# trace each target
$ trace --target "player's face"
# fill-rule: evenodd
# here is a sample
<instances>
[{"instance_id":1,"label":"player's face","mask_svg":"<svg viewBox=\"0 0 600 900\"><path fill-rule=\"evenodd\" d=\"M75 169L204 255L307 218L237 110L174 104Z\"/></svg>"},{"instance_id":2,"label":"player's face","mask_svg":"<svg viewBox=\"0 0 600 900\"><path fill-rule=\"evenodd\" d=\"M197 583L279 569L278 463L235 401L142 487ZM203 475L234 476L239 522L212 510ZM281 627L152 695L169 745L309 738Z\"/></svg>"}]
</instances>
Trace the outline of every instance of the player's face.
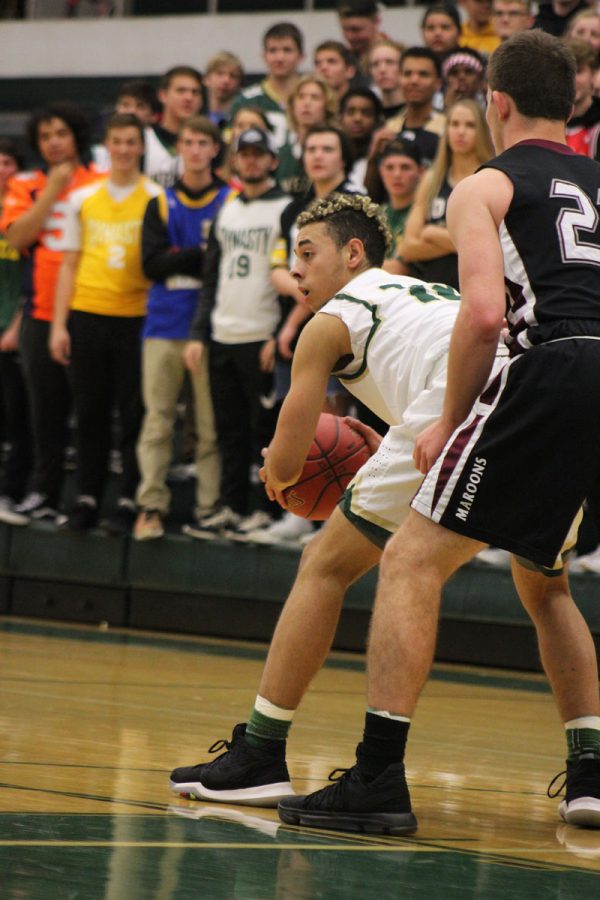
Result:
<instances>
[{"instance_id":1,"label":"player's face","mask_svg":"<svg viewBox=\"0 0 600 900\"><path fill-rule=\"evenodd\" d=\"M432 59L416 57L407 57L402 64L400 81L406 102L418 105L430 103L436 90L439 86L439 79Z\"/></svg>"},{"instance_id":2,"label":"player's face","mask_svg":"<svg viewBox=\"0 0 600 900\"><path fill-rule=\"evenodd\" d=\"M111 171L118 173L127 173L139 170L141 158L144 152L144 145L139 132L134 125L110 129L104 141L111 158Z\"/></svg>"},{"instance_id":3,"label":"player's face","mask_svg":"<svg viewBox=\"0 0 600 900\"><path fill-rule=\"evenodd\" d=\"M294 40L288 37L283 37L279 38L269 38L266 42L263 54L265 64L270 75L280 79L288 78L295 73L303 57Z\"/></svg>"},{"instance_id":4,"label":"player's face","mask_svg":"<svg viewBox=\"0 0 600 900\"><path fill-rule=\"evenodd\" d=\"M315 60L315 70L326 82L332 90L338 91L348 83L354 73L354 68L347 66L343 58L333 50L323 50L316 53Z\"/></svg>"},{"instance_id":5,"label":"player's face","mask_svg":"<svg viewBox=\"0 0 600 900\"><path fill-rule=\"evenodd\" d=\"M239 90L241 82L241 75L238 70L226 66L214 69L212 72L206 74L204 81L206 86L219 102L228 102Z\"/></svg>"},{"instance_id":6,"label":"player's face","mask_svg":"<svg viewBox=\"0 0 600 900\"><path fill-rule=\"evenodd\" d=\"M391 47L383 45L375 48L371 53L369 59L369 68L370 74L374 82L381 91L390 91L398 88L399 84L400 58L400 52Z\"/></svg>"},{"instance_id":7,"label":"player's face","mask_svg":"<svg viewBox=\"0 0 600 900\"><path fill-rule=\"evenodd\" d=\"M178 150L183 162L184 170L197 174L210 169L212 163L219 151L219 145L208 135L194 132L188 129L184 128L178 140Z\"/></svg>"},{"instance_id":8,"label":"player's face","mask_svg":"<svg viewBox=\"0 0 600 900\"><path fill-rule=\"evenodd\" d=\"M325 104L325 98L322 89L317 83L310 82L303 85L299 90L293 102L293 112L296 123L305 127L324 122L326 113Z\"/></svg>"},{"instance_id":9,"label":"player's face","mask_svg":"<svg viewBox=\"0 0 600 900\"><path fill-rule=\"evenodd\" d=\"M314 182L328 182L339 178L339 182L344 179L344 167L339 138L335 133L326 133L310 135L305 144L303 159L306 173L309 179Z\"/></svg>"},{"instance_id":10,"label":"player's face","mask_svg":"<svg viewBox=\"0 0 600 900\"><path fill-rule=\"evenodd\" d=\"M201 87L195 78L185 75L178 75L173 78L167 88L160 91L159 96L164 108L166 116L182 121L196 114L200 111L202 104Z\"/></svg>"},{"instance_id":11,"label":"player's face","mask_svg":"<svg viewBox=\"0 0 600 900\"><path fill-rule=\"evenodd\" d=\"M471 110L463 106L458 106L453 108L448 120L447 129L447 138L449 146L455 155L465 155L474 152L476 141L476 122L475 117Z\"/></svg>"},{"instance_id":12,"label":"player's face","mask_svg":"<svg viewBox=\"0 0 600 900\"><path fill-rule=\"evenodd\" d=\"M350 138L358 140L365 139L370 136L374 129L376 124L376 113L373 104L368 98L355 96L349 99L346 104L343 111L340 115L340 123L343 130Z\"/></svg>"},{"instance_id":13,"label":"player's face","mask_svg":"<svg viewBox=\"0 0 600 900\"><path fill-rule=\"evenodd\" d=\"M276 161L271 153L252 147L245 147L233 155L233 160L235 169L241 181L247 184L259 184L269 179L276 166Z\"/></svg>"},{"instance_id":14,"label":"player's face","mask_svg":"<svg viewBox=\"0 0 600 900\"><path fill-rule=\"evenodd\" d=\"M53 118L45 122L41 122L38 126L37 139L39 153L48 165L57 165L63 162L74 161L78 155L77 148L73 132L63 120L58 118Z\"/></svg>"},{"instance_id":15,"label":"player's face","mask_svg":"<svg viewBox=\"0 0 600 900\"><path fill-rule=\"evenodd\" d=\"M375 38L377 30L377 18L357 16L348 16L340 19L340 24L343 35L346 42L355 54L360 55L367 51L370 44Z\"/></svg>"},{"instance_id":16,"label":"player's face","mask_svg":"<svg viewBox=\"0 0 600 900\"><path fill-rule=\"evenodd\" d=\"M444 54L458 46L459 32L453 20L443 13L432 13L427 19L422 29L423 43L437 54Z\"/></svg>"},{"instance_id":17,"label":"player's face","mask_svg":"<svg viewBox=\"0 0 600 900\"><path fill-rule=\"evenodd\" d=\"M421 174L421 169L414 160L409 157L401 155L386 156L379 166L379 172L387 194L391 197L408 198L414 196Z\"/></svg>"},{"instance_id":18,"label":"player's face","mask_svg":"<svg viewBox=\"0 0 600 900\"><path fill-rule=\"evenodd\" d=\"M151 106L142 100L132 96L122 96L117 102L115 108L115 112L121 114L134 114L145 126L150 125L157 121L157 115L153 110Z\"/></svg>"},{"instance_id":19,"label":"player's face","mask_svg":"<svg viewBox=\"0 0 600 900\"><path fill-rule=\"evenodd\" d=\"M492 16L495 29L499 37L504 41L513 34L529 28L532 22L532 17L523 4L509 0L496 0L493 5L493 9ZM598 36L600 41L600 29Z\"/></svg>"},{"instance_id":20,"label":"player's face","mask_svg":"<svg viewBox=\"0 0 600 900\"><path fill-rule=\"evenodd\" d=\"M328 234L324 223L320 222L307 225L299 231L295 246L295 260L291 273L305 297L305 302L312 311L317 311L332 297L341 290L352 276L345 264L344 248L339 249Z\"/></svg>"},{"instance_id":21,"label":"player's face","mask_svg":"<svg viewBox=\"0 0 600 900\"><path fill-rule=\"evenodd\" d=\"M0 153L0 193L5 191L8 181L18 172L18 166L16 160L11 155Z\"/></svg>"}]
</instances>

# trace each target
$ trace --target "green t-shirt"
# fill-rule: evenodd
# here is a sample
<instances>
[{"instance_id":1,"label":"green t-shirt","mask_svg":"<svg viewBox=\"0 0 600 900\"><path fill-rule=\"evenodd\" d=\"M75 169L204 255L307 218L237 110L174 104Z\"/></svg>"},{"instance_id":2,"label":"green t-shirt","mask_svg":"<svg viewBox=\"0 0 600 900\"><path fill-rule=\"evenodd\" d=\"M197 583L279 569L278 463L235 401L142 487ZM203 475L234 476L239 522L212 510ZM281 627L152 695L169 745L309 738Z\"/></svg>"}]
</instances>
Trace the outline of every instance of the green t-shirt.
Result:
<instances>
[{"instance_id":1,"label":"green t-shirt","mask_svg":"<svg viewBox=\"0 0 600 900\"><path fill-rule=\"evenodd\" d=\"M394 259L397 255L398 240L403 234L408 215L411 209L411 205L400 209L394 209L388 204L383 204L383 209L386 217L387 223L392 233L393 239L391 247L386 256L386 259Z\"/></svg>"},{"instance_id":2,"label":"green t-shirt","mask_svg":"<svg viewBox=\"0 0 600 900\"><path fill-rule=\"evenodd\" d=\"M230 122L239 109L245 107L255 107L264 112L271 126L273 139L278 149L286 142L288 126L285 110L280 103L269 91L266 79L265 80L259 83L251 85L240 92L233 100L230 113Z\"/></svg>"}]
</instances>

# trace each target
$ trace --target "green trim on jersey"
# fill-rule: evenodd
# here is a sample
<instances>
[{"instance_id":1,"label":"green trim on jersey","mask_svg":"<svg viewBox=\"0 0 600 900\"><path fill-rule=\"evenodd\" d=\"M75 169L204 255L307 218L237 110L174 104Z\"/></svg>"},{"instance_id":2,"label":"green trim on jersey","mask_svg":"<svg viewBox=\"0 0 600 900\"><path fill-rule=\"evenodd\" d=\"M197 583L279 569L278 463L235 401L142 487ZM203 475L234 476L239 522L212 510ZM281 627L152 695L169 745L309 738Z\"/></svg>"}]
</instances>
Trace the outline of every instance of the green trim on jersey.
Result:
<instances>
[{"instance_id":1,"label":"green trim on jersey","mask_svg":"<svg viewBox=\"0 0 600 900\"><path fill-rule=\"evenodd\" d=\"M369 346L374 336L376 331L383 321L378 315L378 309L377 305L368 302L344 293L335 294L334 300L343 300L361 305L370 312L373 322L365 343L363 354L363 358L358 370L354 373L349 375L340 374L334 370L333 372L340 381L354 381L362 377L368 368L368 364L367 359Z\"/></svg>"},{"instance_id":2,"label":"green trim on jersey","mask_svg":"<svg viewBox=\"0 0 600 900\"><path fill-rule=\"evenodd\" d=\"M449 285L443 284L424 284L410 285L408 289L409 294L420 302L424 303L436 301L451 301L455 302L461 300L461 296L455 288ZM395 283L380 285L380 289L385 290L393 288L401 290L405 290L407 286Z\"/></svg>"},{"instance_id":3,"label":"green trim on jersey","mask_svg":"<svg viewBox=\"0 0 600 900\"><path fill-rule=\"evenodd\" d=\"M383 550L387 542L391 536L392 532L368 520L352 511L352 487L348 487L345 491L338 505L342 513L352 525L372 543Z\"/></svg>"}]
</instances>

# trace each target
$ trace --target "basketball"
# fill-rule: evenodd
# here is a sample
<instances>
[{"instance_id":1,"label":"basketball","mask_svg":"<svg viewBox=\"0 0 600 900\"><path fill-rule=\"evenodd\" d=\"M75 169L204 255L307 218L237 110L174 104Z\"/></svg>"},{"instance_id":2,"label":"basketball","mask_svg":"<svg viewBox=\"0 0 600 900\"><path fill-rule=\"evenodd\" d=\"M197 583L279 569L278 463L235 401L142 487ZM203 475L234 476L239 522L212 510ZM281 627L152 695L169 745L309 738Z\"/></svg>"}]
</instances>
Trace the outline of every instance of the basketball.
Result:
<instances>
[{"instance_id":1,"label":"basketball","mask_svg":"<svg viewBox=\"0 0 600 900\"><path fill-rule=\"evenodd\" d=\"M314 520L324 520L328 518L340 500L345 489L356 473L371 455L364 438L351 428L339 417L325 413L320 416L315 435L298 482L284 490L288 510L301 517Z\"/></svg>"}]
</instances>

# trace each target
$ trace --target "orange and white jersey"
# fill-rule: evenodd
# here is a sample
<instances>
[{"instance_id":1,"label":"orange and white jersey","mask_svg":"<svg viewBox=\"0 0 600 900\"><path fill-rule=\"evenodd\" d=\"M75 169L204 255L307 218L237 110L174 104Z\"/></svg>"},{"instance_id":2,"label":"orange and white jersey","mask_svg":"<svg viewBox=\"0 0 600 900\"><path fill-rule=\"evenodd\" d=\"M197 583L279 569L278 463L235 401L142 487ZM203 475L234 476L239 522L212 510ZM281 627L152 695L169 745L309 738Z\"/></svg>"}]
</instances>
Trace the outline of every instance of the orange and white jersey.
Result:
<instances>
[{"instance_id":1,"label":"orange and white jersey","mask_svg":"<svg viewBox=\"0 0 600 900\"><path fill-rule=\"evenodd\" d=\"M26 296L25 312L34 318L48 321L52 319L56 281L63 254L61 247L68 199L72 192L99 179L100 175L92 168L81 165L76 169L68 186L56 199L35 242L29 249L29 274ZM47 184L47 173L41 170L20 173L10 180L4 202L0 230L5 233L9 232L10 226L33 206Z\"/></svg>"}]
</instances>

